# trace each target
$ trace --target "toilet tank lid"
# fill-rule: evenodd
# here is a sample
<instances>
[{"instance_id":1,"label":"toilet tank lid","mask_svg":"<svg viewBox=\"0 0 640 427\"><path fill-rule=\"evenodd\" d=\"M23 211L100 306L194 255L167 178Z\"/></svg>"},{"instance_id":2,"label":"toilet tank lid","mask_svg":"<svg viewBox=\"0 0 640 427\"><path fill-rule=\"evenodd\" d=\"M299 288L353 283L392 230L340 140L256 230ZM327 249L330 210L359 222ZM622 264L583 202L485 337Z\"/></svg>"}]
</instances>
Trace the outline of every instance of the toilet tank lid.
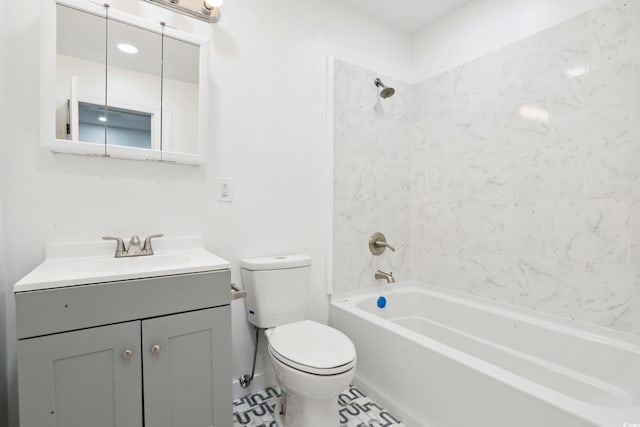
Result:
<instances>
[{"instance_id":1,"label":"toilet tank lid","mask_svg":"<svg viewBox=\"0 0 640 427\"><path fill-rule=\"evenodd\" d=\"M242 259L240 263L241 268L253 271L270 270L294 268L310 266L311 264L311 259L309 255L301 254L294 254L296 255L273 256Z\"/></svg>"}]
</instances>

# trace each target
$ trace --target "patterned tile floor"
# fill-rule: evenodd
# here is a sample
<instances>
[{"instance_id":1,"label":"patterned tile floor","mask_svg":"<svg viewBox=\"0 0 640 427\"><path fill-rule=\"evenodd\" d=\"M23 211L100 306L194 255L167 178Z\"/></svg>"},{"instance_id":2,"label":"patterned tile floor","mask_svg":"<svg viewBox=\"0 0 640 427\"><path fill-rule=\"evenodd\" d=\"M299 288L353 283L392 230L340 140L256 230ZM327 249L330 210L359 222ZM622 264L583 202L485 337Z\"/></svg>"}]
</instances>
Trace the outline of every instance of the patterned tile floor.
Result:
<instances>
[{"instance_id":1,"label":"patterned tile floor","mask_svg":"<svg viewBox=\"0 0 640 427\"><path fill-rule=\"evenodd\" d=\"M338 396L340 423L341 427L407 427L387 411L379 406L353 385L347 390ZM234 400L234 427L248 426L253 427L278 427L272 415L278 403L280 392L278 388L269 387L265 390Z\"/></svg>"}]
</instances>

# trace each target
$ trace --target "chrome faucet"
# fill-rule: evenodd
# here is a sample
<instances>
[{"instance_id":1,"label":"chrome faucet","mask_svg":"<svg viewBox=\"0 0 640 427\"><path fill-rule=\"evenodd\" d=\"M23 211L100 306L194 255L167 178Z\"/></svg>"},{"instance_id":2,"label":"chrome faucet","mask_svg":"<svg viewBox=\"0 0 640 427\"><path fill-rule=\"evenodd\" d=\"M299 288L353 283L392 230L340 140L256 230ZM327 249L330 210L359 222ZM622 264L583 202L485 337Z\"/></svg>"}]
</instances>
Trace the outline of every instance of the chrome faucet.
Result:
<instances>
[{"instance_id":1,"label":"chrome faucet","mask_svg":"<svg viewBox=\"0 0 640 427\"><path fill-rule=\"evenodd\" d=\"M103 237L103 240L113 240L117 242L114 258L144 256L154 255L151 240L155 238L159 238L165 236L161 234L146 236L143 247L140 246L140 238L136 235L131 237L128 248L126 248L123 239L115 237Z\"/></svg>"},{"instance_id":2,"label":"chrome faucet","mask_svg":"<svg viewBox=\"0 0 640 427\"><path fill-rule=\"evenodd\" d=\"M387 283L394 283L396 282L392 272L388 273L384 272L380 270L377 270L374 275L375 279L383 279L387 280Z\"/></svg>"}]
</instances>

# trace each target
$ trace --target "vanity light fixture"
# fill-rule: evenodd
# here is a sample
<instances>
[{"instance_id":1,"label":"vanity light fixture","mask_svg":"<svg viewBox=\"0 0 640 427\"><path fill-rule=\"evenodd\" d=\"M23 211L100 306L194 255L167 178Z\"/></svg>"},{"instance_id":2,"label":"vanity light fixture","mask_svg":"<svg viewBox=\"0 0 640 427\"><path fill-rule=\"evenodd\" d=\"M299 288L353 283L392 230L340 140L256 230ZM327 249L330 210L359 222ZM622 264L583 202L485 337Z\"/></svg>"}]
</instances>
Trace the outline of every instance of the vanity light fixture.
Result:
<instances>
[{"instance_id":1,"label":"vanity light fixture","mask_svg":"<svg viewBox=\"0 0 640 427\"><path fill-rule=\"evenodd\" d=\"M217 23L221 17L221 12L220 7L224 1L222 0L147 0L143 0L145 1L168 9L182 14L197 19L210 23Z\"/></svg>"},{"instance_id":2,"label":"vanity light fixture","mask_svg":"<svg viewBox=\"0 0 640 427\"><path fill-rule=\"evenodd\" d=\"M138 49L136 46L126 43L119 43L117 46L119 50L125 53L130 54L134 54L138 53Z\"/></svg>"},{"instance_id":3,"label":"vanity light fixture","mask_svg":"<svg viewBox=\"0 0 640 427\"><path fill-rule=\"evenodd\" d=\"M224 0L204 0L201 7L201 13L206 14L204 15L210 16L215 9L220 7L222 5L223 1Z\"/></svg>"}]
</instances>

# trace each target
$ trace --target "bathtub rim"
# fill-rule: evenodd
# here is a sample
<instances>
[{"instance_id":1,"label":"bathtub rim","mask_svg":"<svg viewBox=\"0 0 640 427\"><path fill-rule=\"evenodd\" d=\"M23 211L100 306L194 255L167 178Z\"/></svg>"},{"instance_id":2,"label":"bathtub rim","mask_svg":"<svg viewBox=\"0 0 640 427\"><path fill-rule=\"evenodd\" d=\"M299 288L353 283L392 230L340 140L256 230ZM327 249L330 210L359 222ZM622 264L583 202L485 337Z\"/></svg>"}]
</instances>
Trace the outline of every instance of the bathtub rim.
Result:
<instances>
[{"instance_id":1,"label":"bathtub rim","mask_svg":"<svg viewBox=\"0 0 640 427\"><path fill-rule=\"evenodd\" d=\"M547 325L551 323L560 325L572 331L580 330L585 338L592 336L610 339L612 345L619 345L623 343L630 346L631 351L640 351L640 336L632 333L597 325L583 321L537 310L468 293L464 291L451 289L415 280L409 280L387 285L378 285L373 287L347 291L331 295L330 305L345 306L354 305L370 297L376 297L397 292L408 293L408 289L417 288L431 295L441 298L446 295L448 301L461 302L465 305L480 308L488 306L501 313L515 314L522 318L535 319L537 323Z\"/></svg>"},{"instance_id":2,"label":"bathtub rim","mask_svg":"<svg viewBox=\"0 0 640 427\"><path fill-rule=\"evenodd\" d=\"M340 329L333 321L332 310L338 310L362 318L393 333L398 334L446 357L450 358L456 363L463 365L495 380L503 382L535 399L558 408L588 423L605 426L639 422L640 414L640 406L618 408L598 405L581 401L540 384L493 364L392 322L358 307L358 304L367 299L394 293L408 293L417 291L465 305L486 310L487 306L501 314L505 312L518 319L547 327L551 324L560 324L564 332L570 332L582 337L629 351L640 353L640 337L611 329L576 321L497 301L416 281L403 281L393 285L350 291L332 296L330 306L330 325ZM409 415L410 419L415 417L378 391L371 393L373 386L364 378L358 377L357 366L355 383L363 385L374 397L380 398L402 415Z\"/></svg>"}]
</instances>

